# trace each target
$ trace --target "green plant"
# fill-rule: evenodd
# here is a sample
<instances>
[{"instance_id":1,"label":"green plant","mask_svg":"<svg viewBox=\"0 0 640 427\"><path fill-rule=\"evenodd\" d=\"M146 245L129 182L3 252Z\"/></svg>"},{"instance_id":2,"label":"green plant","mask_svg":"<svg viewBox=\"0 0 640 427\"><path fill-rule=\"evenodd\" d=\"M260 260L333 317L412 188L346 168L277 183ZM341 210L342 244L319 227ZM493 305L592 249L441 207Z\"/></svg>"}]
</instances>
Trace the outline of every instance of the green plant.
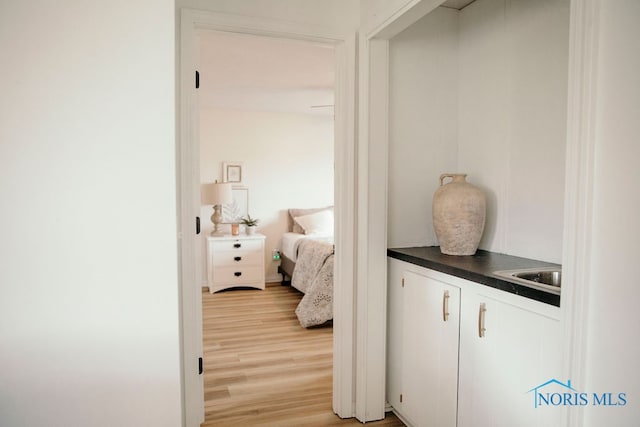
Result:
<instances>
[{"instance_id":1,"label":"green plant","mask_svg":"<svg viewBox=\"0 0 640 427\"><path fill-rule=\"evenodd\" d=\"M250 214L249 216L248 214L246 218L241 218L241 223L247 226L257 226L259 222L259 219L255 218L251 218Z\"/></svg>"}]
</instances>

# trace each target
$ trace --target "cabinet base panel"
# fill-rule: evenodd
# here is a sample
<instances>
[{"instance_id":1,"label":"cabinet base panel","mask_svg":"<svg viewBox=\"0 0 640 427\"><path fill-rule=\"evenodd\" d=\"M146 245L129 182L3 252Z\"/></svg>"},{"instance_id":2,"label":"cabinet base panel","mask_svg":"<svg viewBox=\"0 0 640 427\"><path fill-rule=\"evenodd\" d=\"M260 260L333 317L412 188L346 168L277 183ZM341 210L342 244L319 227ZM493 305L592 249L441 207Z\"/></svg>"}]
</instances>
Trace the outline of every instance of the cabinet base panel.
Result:
<instances>
[{"instance_id":1,"label":"cabinet base panel","mask_svg":"<svg viewBox=\"0 0 640 427\"><path fill-rule=\"evenodd\" d=\"M248 283L246 284L237 284L221 285L209 286L209 293L214 293L225 290L234 289L254 289L265 290L265 283Z\"/></svg>"}]
</instances>

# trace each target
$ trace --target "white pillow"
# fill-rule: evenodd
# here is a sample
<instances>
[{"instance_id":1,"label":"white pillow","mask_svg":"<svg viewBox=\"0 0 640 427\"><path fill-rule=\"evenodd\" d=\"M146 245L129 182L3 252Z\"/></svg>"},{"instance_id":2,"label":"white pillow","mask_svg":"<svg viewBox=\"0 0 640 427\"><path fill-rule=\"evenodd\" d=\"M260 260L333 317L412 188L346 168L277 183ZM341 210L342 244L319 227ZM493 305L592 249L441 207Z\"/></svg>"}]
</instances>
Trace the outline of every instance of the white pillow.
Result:
<instances>
[{"instance_id":1,"label":"white pillow","mask_svg":"<svg viewBox=\"0 0 640 427\"><path fill-rule=\"evenodd\" d=\"M312 234L329 235L333 235L334 225L334 219L333 212L329 210L324 210L319 212L294 218L294 221L304 230L304 234L308 235Z\"/></svg>"}]
</instances>

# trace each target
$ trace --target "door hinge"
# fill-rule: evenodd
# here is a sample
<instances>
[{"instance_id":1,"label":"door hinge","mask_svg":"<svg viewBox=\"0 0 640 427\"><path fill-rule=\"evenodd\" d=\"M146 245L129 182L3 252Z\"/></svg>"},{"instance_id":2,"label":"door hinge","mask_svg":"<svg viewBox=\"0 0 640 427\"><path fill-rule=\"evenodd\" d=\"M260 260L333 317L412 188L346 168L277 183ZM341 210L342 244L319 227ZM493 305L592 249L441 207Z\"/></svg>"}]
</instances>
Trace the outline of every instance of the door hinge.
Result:
<instances>
[{"instance_id":1,"label":"door hinge","mask_svg":"<svg viewBox=\"0 0 640 427\"><path fill-rule=\"evenodd\" d=\"M196 70L195 73L195 88L198 89L200 85L200 80L199 71Z\"/></svg>"},{"instance_id":2,"label":"door hinge","mask_svg":"<svg viewBox=\"0 0 640 427\"><path fill-rule=\"evenodd\" d=\"M199 375L202 375L203 373L203 358L201 357L199 357L198 362L198 367Z\"/></svg>"},{"instance_id":3,"label":"door hinge","mask_svg":"<svg viewBox=\"0 0 640 427\"><path fill-rule=\"evenodd\" d=\"M404 289L405 286L405 280L406 279L402 278L401 285Z\"/></svg>"},{"instance_id":4,"label":"door hinge","mask_svg":"<svg viewBox=\"0 0 640 427\"><path fill-rule=\"evenodd\" d=\"M400 394L400 403L404 402L403 401L403 394Z\"/></svg>"},{"instance_id":5,"label":"door hinge","mask_svg":"<svg viewBox=\"0 0 640 427\"><path fill-rule=\"evenodd\" d=\"M196 217L196 235L199 235L201 231L201 226L200 217Z\"/></svg>"}]
</instances>

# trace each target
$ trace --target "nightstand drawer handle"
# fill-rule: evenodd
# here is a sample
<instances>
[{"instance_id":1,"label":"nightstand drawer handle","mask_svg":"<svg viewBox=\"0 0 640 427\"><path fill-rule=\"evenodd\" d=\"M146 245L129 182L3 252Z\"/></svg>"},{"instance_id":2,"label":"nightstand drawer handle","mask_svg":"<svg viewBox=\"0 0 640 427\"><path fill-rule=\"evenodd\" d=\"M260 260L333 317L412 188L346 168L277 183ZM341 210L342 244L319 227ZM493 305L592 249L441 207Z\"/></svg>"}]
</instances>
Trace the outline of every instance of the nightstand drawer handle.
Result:
<instances>
[{"instance_id":1,"label":"nightstand drawer handle","mask_svg":"<svg viewBox=\"0 0 640 427\"><path fill-rule=\"evenodd\" d=\"M240 248L241 246L241 244L240 243L236 243L232 246L234 246L234 248Z\"/></svg>"},{"instance_id":2,"label":"nightstand drawer handle","mask_svg":"<svg viewBox=\"0 0 640 427\"><path fill-rule=\"evenodd\" d=\"M242 274L242 272L236 272L234 274L236 277L240 277Z\"/></svg>"},{"instance_id":3,"label":"nightstand drawer handle","mask_svg":"<svg viewBox=\"0 0 640 427\"><path fill-rule=\"evenodd\" d=\"M236 256L238 257L234 257L234 260L237 261L241 261L242 257Z\"/></svg>"}]
</instances>

